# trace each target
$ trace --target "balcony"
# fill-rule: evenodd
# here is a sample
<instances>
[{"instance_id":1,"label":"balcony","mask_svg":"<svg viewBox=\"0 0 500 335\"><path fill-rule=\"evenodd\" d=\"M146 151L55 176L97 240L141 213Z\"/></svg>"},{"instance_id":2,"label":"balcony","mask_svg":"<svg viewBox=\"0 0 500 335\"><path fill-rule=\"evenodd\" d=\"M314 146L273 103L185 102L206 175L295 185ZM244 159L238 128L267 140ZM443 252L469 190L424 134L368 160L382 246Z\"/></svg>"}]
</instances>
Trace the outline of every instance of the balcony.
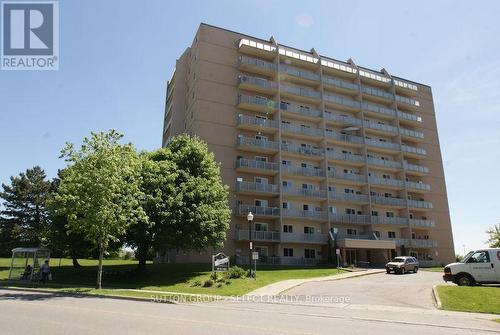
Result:
<instances>
[{"instance_id":1,"label":"balcony","mask_svg":"<svg viewBox=\"0 0 500 335\"><path fill-rule=\"evenodd\" d=\"M236 161L236 168L238 171L249 172L253 172L257 171L257 172L265 174L270 175L278 173L279 169L279 164L277 163L266 162L255 160L250 160L241 158Z\"/></svg>"},{"instance_id":2,"label":"balcony","mask_svg":"<svg viewBox=\"0 0 500 335\"><path fill-rule=\"evenodd\" d=\"M326 174L325 175L325 170L313 168L300 167L296 166L285 165L281 165L283 173L288 174L305 177L316 178L325 178Z\"/></svg>"},{"instance_id":3,"label":"balcony","mask_svg":"<svg viewBox=\"0 0 500 335\"><path fill-rule=\"evenodd\" d=\"M266 207L247 205L241 204L243 205L238 205L235 209L235 215L237 215L246 216L250 212L251 212L257 217L279 217L280 215L280 208L274 207Z\"/></svg>"},{"instance_id":4,"label":"balcony","mask_svg":"<svg viewBox=\"0 0 500 335\"><path fill-rule=\"evenodd\" d=\"M326 103L332 103L339 106L348 108L351 110L356 111L360 109L361 103L358 101L342 96L331 94L325 93L324 95L324 99Z\"/></svg>"},{"instance_id":5,"label":"balcony","mask_svg":"<svg viewBox=\"0 0 500 335\"><path fill-rule=\"evenodd\" d=\"M241 114L238 115L237 124L239 129L243 129L274 133L278 128L278 122L274 120L260 118L248 116Z\"/></svg>"},{"instance_id":6,"label":"balcony","mask_svg":"<svg viewBox=\"0 0 500 335\"><path fill-rule=\"evenodd\" d=\"M329 193L328 191L329 198L330 200L341 201L350 202L363 203L365 204L369 202L369 198L368 195L361 194L347 193L339 193L331 191Z\"/></svg>"},{"instance_id":7,"label":"balcony","mask_svg":"<svg viewBox=\"0 0 500 335\"><path fill-rule=\"evenodd\" d=\"M280 103L280 109L285 113L291 113L295 115L295 116L299 116L306 119L315 119L320 118L322 117L322 113L320 110L309 108L302 106L293 104L283 103L284 102Z\"/></svg>"},{"instance_id":8,"label":"balcony","mask_svg":"<svg viewBox=\"0 0 500 335\"><path fill-rule=\"evenodd\" d=\"M246 75L239 75L239 88L242 89L255 91L260 93L274 95L277 91L278 86L276 82L268 80L263 78L250 76Z\"/></svg>"},{"instance_id":9,"label":"balcony","mask_svg":"<svg viewBox=\"0 0 500 335\"><path fill-rule=\"evenodd\" d=\"M282 209L281 213L282 213L283 217L302 219L306 219L319 220L326 221L328 218L328 213L325 211L306 210L286 209Z\"/></svg>"},{"instance_id":10,"label":"balcony","mask_svg":"<svg viewBox=\"0 0 500 335\"><path fill-rule=\"evenodd\" d=\"M403 189L405 184L403 180L393 179L387 178L369 177L368 179L369 183L378 185L382 185L388 187L393 187L399 189Z\"/></svg>"},{"instance_id":11,"label":"balcony","mask_svg":"<svg viewBox=\"0 0 500 335\"><path fill-rule=\"evenodd\" d=\"M381 105L363 102L361 105L361 107L366 113L370 114L374 114L375 116L388 118L389 119L396 117L396 111L393 109L387 108Z\"/></svg>"},{"instance_id":12,"label":"balcony","mask_svg":"<svg viewBox=\"0 0 500 335\"><path fill-rule=\"evenodd\" d=\"M239 95L238 98L237 107L240 108L257 112L268 113L273 113L277 110L278 106L277 102L270 99L265 98L256 96L243 95Z\"/></svg>"},{"instance_id":13,"label":"balcony","mask_svg":"<svg viewBox=\"0 0 500 335\"><path fill-rule=\"evenodd\" d=\"M363 123L361 119L359 119L352 117L342 115L332 114L334 113L325 112L325 119L331 121L341 124L345 125L354 126L359 126L361 127Z\"/></svg>"},{"instance_id":14,"label":"balcony","mask_svg":"<svg viewBox=\"0 0 500 335\"><path fill-rule=\"evenodd\" d=\"M366 183L367 179L365 175L360 174L348 173L334 171L330 170L332 171L328 171L328 177L331 178L339 180L346 180L357 183Z\"/></svg>"},{"instance_id":15,"label":"balcony","mask_svg":"<svg viewBox=\"0 0 500 335\"><path fill-rule=\"evenodd\" d=\"M239 67L240 69L248 72L252 72L264 75L271 75L277 71L277 65L271 62L269 62L259 59L251 57L245 56L240 56L239 61Z\"/></svg>"},{"instance_id":16,"label":"balcony","mask_svg":"<svg viewBox=\"0 0 500 335\"><path fill-rule=\"evenodd\" d=\"M298 135L303 135L300 137L304 137L309 138L307 137L322 138L323 136L323 131L322 129L303 126L290 123L286 123L282 122L281 124L281 128L283 132L292 133Z\"/></svg>"},{"instance_id":17,"label":"balcony","mask_svg":"<svg viewBox=\"0 0 500 335\"><path fill-rule=\"evenodd\" d=\"M421 227L425 227L430 228L435 227L435 222L432 220L414 219L410 219L409 221L412 226Z\"/></svg>"},{"instance_id":18,"label":"balcony","mask_svg":"<svg viewBox=\"0 0 500 335\"><path fill-rule=\"evenodd\" d=\"M279 242L281 238L281 236L280 232L272 231L252 231L251 233L251 237L252 241L260 241L275 242ZM250 236L249 230L242 230L238 229L236 232L235 236L236 240L241 240L248 241Z\"/></svg>"},{"instance_id":19,"label":"balcony","mask_svg":"<svg viewBox=\"0 0 500 335\"><path fill-rule=\"evenodd\" d=\"M431 187L429 184L427 184L420 182L407 181L406 184L407 188L418 191L430 191Z\"/></svg>"},{"instance_id":20,"label":"balcony","mask_svg":"<svg viewBox=\"0 0 500 335\"><path fill-rule=\"evenodd\" d=\"M424 139L424 133L419 131L416 131L404 128L400 128L400 132L401 136L406 137L411 139L415 139L419 140Z\"/></svg>"},{"instance_id":21,"label":"balcony","mask_svg":"<svg viewBox=\"0 0 500 335\"><path fill-rule=\"evenodd\" d=\"M402 226L408 225L408 220L407 218L397 217L390 217L376 216L372 216L372 223L374 224L378 224L397 225L404 225Z\"/></svg>"},{"instance_id":22,"label":"balcony","mask_svg":"<svg viewBox=\"0 0 500 335\"><path fill-rule=\"evenodd\" d=\"M283 193L284 195L293 196L304 198L315 199L323 199L323 200L327 198L327 195L326 190L313 189L297 188L288 187L284 187L283 189L282 187Z\"/></svg>"},{"instance_id":23,"label":"balcony","mask_svg":"<svg viewBox=\"0 0 500 335\"><path fill-rule=\"evenodd\" d=\"M401 103L413 109L418 109L416 108L420 107L420 102L414 99L403 96L397 95L396 94L395 99L398 103Z\"/></svg>"},{"instance_id":24,"label":"balcony","mask_svg":"<svg viewBox=\"0 0 500 335\"><path fill-rule=\"evenodd\" d=\"M395 99L393 94L383 90L368 86L362 86L361 89L363 94L371 96L373 98L375 98L380 101L387 102L393 102Z\"/></svg>"},{"instance_id":25,"label":"balcony","mask_svg":"<svg viewBox=\"0 0 500 335\"><path fill-rule=\"evenodd\" d=\"M393 206L400 207L406 207L406 203L405 199L381 196L376 196L372 195L371 198L372 203L383 205Z\"/></svg>"},{"instance_id":26,"label":"balcony","mask_svg":"<svg viewBox=\"0 0 500 335\"><path fill-rule=\"evenodd\" d=\"M327 139L335 140L335 141L344 143L353 144L359 145L364 143L364 139L361 137L357 136L338 133L327 129L326 131L326 135Z\"/></svg>"},{"instance_id":27,"label":"balcony","mask_svg":"<svg viewBox=\"0 0 500 335\"><path fill-rule=\"evenodd\" d=\"M356 165L364 165L365 159L364 161L364 156L357 154L352 154L340 152L333 151L331 150L327 150L326 153L328 159L337 161L357 163Z\"/></svg>"},{"instance_id":28,"label":"balcony","mask_svg":"<svg viewBox=\"0 0 500 335\"><path fill-rule=\"evenodd\" d=\"M408 206L412 208L421 209L432 209L433 207L433 206L432 202L420 200L416 200L410 199L408 201Z\"/></svg>"},{"instance_id":29,"label":"balcony","mask_svg":"<svg viewBox=\"0 0 500 335\"><path fill-rule=\"evenodd\" d=\"M390 160L383 159L372 157L368 157L367 159L367 163L371 165L374 165L384 167L390 169L400 169L403 167L402 166L401 162Z\"/></svg>"},{"instance_id":30,"label":"balcony","mask_svg":"<svg viewBox=\"0 0 500 335\"><path fill-rule=\"evenodd\" d=\"M307 243L320 244L324 244L328 243L328 234L312 233L284 233L281 235L282 241L281 239L282 242L293 243Z\"/></svg>"},{"instance_id":31,"label":"balcony","mask_svg":"<svg viewBox=\"0 0 500 335\"><path fill-rule=\"evenodd\" d=\"M310 157L311 158L321 159L324 155L324 150L322 149L307 146L303 146L290 143L282 143L282 149L283 151L288 153L301 155Z\"/></svg>"},{"instance_id":32,"label":"balcony","mask_svg":"<svg viewBox=\"0 0 500 335\"><path fill-rule=\"evenodd\" d=\"M412 239L412 246L418 248L434 248L438 246L437 241L433 240L425 239Z\"/></svg>"},{"instance_id":33,"label":"balcony","mask_svg":"<svg viewBox=\"0 0 500 335\"><path fill-rule=\"evenodd\" d=\"M371 121L364 121L363 123L365 127L374 130L381 132L395 134L399 133L397 127L391 126L392 125L383 124Z\"/></svg>"},{"instance_id":34,"label":"balcony","mask_svg":"<svg viewBox=\"0 0 500 335\"><path fill-rule=\"evenodd\" d=\"M419 124L422 122L422 118L420 116L403 112L402 111L398 111L398 116L401 122L408 122L412 123Z\"/></svg>"},{"instance_id":35,"label":"balcony","mask_svg":"<svg viewBox=\"0 0 500 335\"><path fill-rule=\"evenodd\" d=\"M240 150L244 150L256 152L271 153L277 152L279 148L278 142L271 141L263 139L259 139L241 136L237 137L237 145Z\"/></svg>"},{"instance_id":36,"label":"balcony","mask_svg":"<svg viewBox=\"0 0 500 335\"><path fill-rule=\"evenodd\" d=\"M239 50L244 53L270 58L274 58L276 53L276 46L269 43L258 41L247 39L241 39L239 43Z\"/></svg>"},{"instance_id":37,"label":"balcony","mask_svg":"<svg viewBox=\"0 0 500 335\"><path fill-rule=\"evenodd\" d=\"M403 144L401 146L401 150L406 153L410 154L410 156L416 156L421 157L426 156L426 150L422 148L410 146Z\"/></svg>"},{"instance_id":38,"label":"balcony","mask_svg":"<svg viewBox=\"0 0 500 335\"><path fill-rule=\"evenodd\" d=\"M409 247L410 245L410 239L406 238L400 238L394 239L384 238L384 240L391 240L395 242L396 246L402 246Z\"/></svg>"},{"instance_id":39,"label":"balcony","mask_svg":"<svg viewBox=\"0 0 500 335\"><path fill-rule=\"evenodd\" d=\"M394 83L397 89L400 88L407 90L414 91L417 91L418 89L419 88L415 85L398 79L394 79ZM413 93L415 92L411 92Z\"/></svg>"},{"instance_id":40,"label":"balcony","mask_svg":"<svg viewBox=\"0 0 500 335\"><path fill-rule=\"evenodd\" d=\"M357 93L359 90L359 85L356 84L349 81L347 81L328 76L324 75L326 76L323 76L322 81L324 85L333 88L340 89L340 91L348 93Z\"/></svg>"},{"instance_id":41,"label":"balcony","mask_svg":"<svg viewBox=\"0 0 500 335\"><path fill-rule=\"evenodd\" d=\"M343 75L347 75L354 78L357 73L357 71L356 67L350 64L338 61L333 59L330 59L323 57L321 59L321 64L324 68L325 71L332 70L342 74Z\"/></svg>"},{"instance_id":42,"label":"balcony","mask_svg":"<svg viewBox=\"0 0 500 335\"><path fill-rule=\"evenodd\" d=\"M280 64L280 72L282 72L294 78L299 79L300 82L304 82L308 83L313 82L319 82L320 77L317 73L310 71L304 70L284 64Z\"/></svg>"},{"instance_id":43,"label":"balcony","mask_svg":"<svg viewBox=\"0 0 500 335\"><path fill-rule=\"evenodd\" d=\"M279 194L279 189L277 185L260 183L251 182L243 181L237 181L236 184L235 191L239 193L259 194L268 195L275 195Z\"/></svg>"},{"instance_id":44,"label":"balcony","mask_svg":"<svg viewBox=\"0 0 500 335\"><path fill-rule=\"evenodd\" d=\"M330 216L331 221L338 223L353 224L370 224L370 216L366 215L350 214L343 214L331 213ZM352 235L355 236L361 236L359 235Z\"/></svg>"},{"instance_id":45,"label":"balcony","mask_svg":"<svg viewBox=\"0 0 500 335\"><path fill-rule=\"evenodd\" d=\"M383 141L366 138L365 139L365 143L369 146L380 148L385 150L383 151L400 151L400 145L397 143L387 141Z\"/></svg>"},{"instance_id":46,"label":"balcony","mask_svg":"<svg viewBox=\"0 0 500 335\"><path fill-rule=\"evenodd\" d=\"M294 97L294 98L298 98L305 101L313 103L317 103L321 98L321 93L317 91L307 88L299 87L297 86L281 85L280 90L281 88L281 94Z\"/></svg>"},{"instance_id":47,"label":"balcony","mask_svg":"<svg viewBox=\"0 0 500 335\"><path fill-rule=\"evenodd\" d=\"M384 85L388 87L391 84L392 80L391 78L385 76L384 74L377 72L364 68L359 68L359 73L363 80L365 78L376 83L380 85Z\"/></svg>"},{"instance_id":48,"label":"balcony","mask_svg":"<svg viewBox=\"0 0 500 335\"><path fill-rule=\"evenodd\" d=\"M429 173L429 171L428 167L418 165L414 164L409 164L411 163L404 162L404 166L407 171L415 172L419 174L425 174Z\"/></svg>"}]
</instances>

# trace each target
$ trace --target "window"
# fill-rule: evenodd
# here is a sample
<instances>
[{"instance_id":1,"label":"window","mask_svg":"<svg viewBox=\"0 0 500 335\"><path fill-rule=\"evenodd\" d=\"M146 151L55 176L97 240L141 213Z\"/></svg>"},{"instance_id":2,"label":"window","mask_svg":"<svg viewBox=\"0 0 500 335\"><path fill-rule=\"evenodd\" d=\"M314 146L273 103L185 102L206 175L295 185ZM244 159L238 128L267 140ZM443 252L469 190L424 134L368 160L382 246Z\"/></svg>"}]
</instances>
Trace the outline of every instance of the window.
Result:
<instances>
[{"instance_id":1,"label":"window","mask_svg":"<svg viewBox=\"0 0 500 335\"><path fill-rule=\"evenodd\" d=\"M386 212L386 217L391 218L395 217L394 216L394 212Z\"/></svg>"},{"instance_id":2,"label":"window","mask_svg":"<svg viewBox=\"0 0 500 335\"><path fill-rule=\"evenodd\" d=\"M380 236L380 231L374 231L375 236L378 238L380 238L381 234Z\"/></svg>"},{"instance_id":3,"label":"window","mask_svg":"<svg viewBox=\"0 0 500 335\"><path fill-rule=\"evenodd\" d=\"M314 227L310 227L306 226L304 228L304 234L314 234Z\"/></svg>"},{"instance_id":4,"label":"window","mask_svg":"<svg viewBox=\"0 0 500 335\"><path fill-rule=\"evenodd\" d=\"M255 202L255 206L258 207L268 207L268 200L264 200L256 199Z\"/></svg>"},{"instance_id":5,"label":"window","mask_svg":"<svg viewBox=\"0 0 500 335\"><path fill-rule=\"evenodd\" d=\"M290 181L282 181L282 186L286 188L291 187L292 187L292 182Z\"/></svg>"},{"instance_id":6,"label":"window","mask_svg":"<svg viewBox=\"0 0 500 335\"><path fill-rule=\"evenodd\" d=\"M378 216L378 211L376 211L372 210L372 216Z\"/></svg>"},{"instance_id":7,"label":"window","mask_svg":"<svg viewBox=\"0 0 500 335\"><path fill-rule=\"evenodd\" d=\"M388 238L396 238L396 236L395 232L389 231L388 234Z\"/></svg>"},{"instance_id":8,"label":"window","mask_svg":"<svg viewBox=\"0 0 500 335\"><path fill-rule=\"evenodd\" d=\"M292 164L293 163L289 160L282 160L282 165L291 166Z\"/></svg>"},{"instance_id":9,"label":"window","mask_svg":"<svg viewBox=\"0 0 500 335\"><path fill-rule=\"evenodd\" d=\"M314 249L304 249L304 258L309 259L314 259L316 255L316 250Z\"/></svg>"},{"instance_id":10,"label":"window","mask_svg":"<svg viewBox=\"0 0 500 335\"><path fill-rule=\"evenodd\" d=\"M255 156L255 159L256 161L267 162L267 157L259 156Z\"/></svg>"},{"instance_id":11,"label":"window","mask_svg":"<svg viewBox=\"0 0 500 335\"><path fill-rule=\"evenodd\" d=\"M266 223L255 223L255 231L268 231L268 224Z\"/></svg>"},{"instance_id":12,"label":"window","mask_svg":"<svg viewBox=\"0 0 500 335\"><path fill-rule=\"evenodd\" d=\"M293 248L283 248L283 256L286 257L293 257Z\"/></svg>"},{"instance_id":13,"label":"window","mask_svg":"<svg viewBox=\"0 0 500 335\"><path fill-rule=\"evenodd\" d=\"M267 257L268 255L268 247L264 246L255 246L255 253L256 251L259 255L259 257Z\"/></svg>"},{"instance_id":14,"label":"window","mask_svg":"<svg viewBox=\"0 0 500 335\"><path fill-rule=\"evenodd\" d=\"M477 251L479 252L475 252L467 261L467 263L488 263L490 262L490 258L488 252L486 251Z\"/></svg>"},{"instance_id":15,"label":"window","mask_svg":"<svg viewBox=\"0 0 500 335\"><path fill-rule=\"evenodd\" d=\"M355 193L354 189L346 188L344 189L345 193L350 194L348 193L353 194Z\"/></svg>"},{"instance_id":16,"label":"window","mask_svg":"<svg viewBox=\"0 0 500 335\"><path fill-rule=\"evenodd\" d=\"M386 174L383 174L382 177L384 179L391 179L391 176Z\"/></svg>"},{"instance_id":17,"label":"window","mask_svg":"<svg viewBox=\"0 0 500 335\"><path fill-rule=\"evenodd\" d=\"M285 209L291 209L291 204L288 202L283 202L282 204L282 208Z\"/></svg>"},{"instance_id":18,"label":"window","mask_svg":"<svg viewBox=\"0 0 500 335\"><path fill-rule=\"evenodd\" d=\"M267 120L267 117L266 116L256 115L255 116L256 119Z\"/></svg>"},{"instance_id":19,"label":"window","mask_svg":"<svg viewBox=\"0 0 500 335\"><path fill-rule=\"evenodd\" d=\"M357 235L357 230L355 229L349 229L351 228L347 229L347 235Z\"/></svg>"},{"instance_id":20,"label":"window","mask_svg":"<svg viewBox=\"0 0 500 335\"><path fill-rule=\"evenodd\" d=\"M336 212L336 207L332 206L330 206L329 209L330 213L335 214L336 214L337 210Z\"/></svg>"},{"instance_id":21,"label":"window","mask_svg":"<svg viewBox=\"0 0 500 335\"><path fill-rule=\"evenodd\" d=\"M328 191L332 192L336 192L336 187L334 186L328 186Z\"/></svg>"},{"instance_id":22,"label":"window","mask_svg":"<svg viewBox=\"0 0 500 335\"><path fill-rule=\"evenodd\" d=\"M255 183L260 184L268 184L268 179L263 177L255 177L254 179Z\"/></svg>"},{"instance_id":23,"label":"window","mask_svg":"<svg viewBox=\"0 0 500 335\"><path fill-rule=\"evenodd\" d=\"M356 214L356 210L351 208L346 208L345 211L346 214Z\"/></svg>"},{"instance_id":24,"label":"window","mask_svg":"<svg viewBox=\"0 0 500 335\"><path fill-rule=\"evenodd\" d=\"M313 206L312 206L308 204L303 204L303 209L304 211L308 211L313 210Z\"/></svg>"},{"instance_id":25,"label":"window","mask_svg":"<svg viewBox=\"0 0 500 335\"><path fill-rule=\"evenodd\" d=\"M293 233L293 225L283 225L283 232L286 233Z\"/></svg>"},{"instance_id":26,"label":"window","mask_svg":"<svg viewBox=\"0 0 500 335\"><path fill-rule=\"evenodd\" d=\"M259 135L255 135L255 139L257 140L266 141L269 139L265 136Z\"/></svg>"}]
</instances>

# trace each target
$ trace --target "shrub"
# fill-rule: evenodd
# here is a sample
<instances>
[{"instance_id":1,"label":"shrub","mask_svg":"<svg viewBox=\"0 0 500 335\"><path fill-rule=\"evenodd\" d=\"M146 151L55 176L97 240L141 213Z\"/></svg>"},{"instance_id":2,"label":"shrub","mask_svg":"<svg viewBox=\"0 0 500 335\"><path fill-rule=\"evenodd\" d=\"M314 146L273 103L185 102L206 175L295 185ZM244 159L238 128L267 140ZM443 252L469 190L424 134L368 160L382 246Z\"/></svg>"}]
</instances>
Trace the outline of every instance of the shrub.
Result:
<instances>
[{"instance_id":1,"label":"shrub","mask_svg":"<svg viewBox=\"0 0 500 335\"><path fill-rule=\"evenodd\" d=\"M214 280L212 281L217 281L218 277L217 272L212 272L210 275L210 279Z\"/></svg>"},{"instance_id":2,"label":"shrub","mask_svg":"<svg viewBox=\"0 0 500 335\"><path fill-rule=\"evenodd\" d=\"M242 268L237 266L233 266L226 272L225 273L225 277L229 279L235 279L243 277L246 275L246 270L242 269Z\"/></svg>"},{"instance_id":3,"label":"shrub","mask_svg":"<svg viewBox=\"0 0 500 335\"><path fill-rule=\"evenodd\" d=\"M212 279L208 279L203 282L203 287L212 287L214 285L214 281Z\"/></svg>"},{"instance_id":4,"label":"shrub","mask_svg":"<svg viewBox=\"0 0 500 335\"><path fill-rule=\"evenodd\" d=\"M221 288L223 285L223 283L219 282L216 284L216 288Z\"/></svg>"},{"instance_id":5,"label":"shrub","mask_svg":"<svg viewBox=\"0 0 500 335\"><path fill-rule=\"evenodd\" d=\"M201 280L196 280L192 282L191 285L193 287L201 286L202 284Z\"/></svg>"}]
</instances>

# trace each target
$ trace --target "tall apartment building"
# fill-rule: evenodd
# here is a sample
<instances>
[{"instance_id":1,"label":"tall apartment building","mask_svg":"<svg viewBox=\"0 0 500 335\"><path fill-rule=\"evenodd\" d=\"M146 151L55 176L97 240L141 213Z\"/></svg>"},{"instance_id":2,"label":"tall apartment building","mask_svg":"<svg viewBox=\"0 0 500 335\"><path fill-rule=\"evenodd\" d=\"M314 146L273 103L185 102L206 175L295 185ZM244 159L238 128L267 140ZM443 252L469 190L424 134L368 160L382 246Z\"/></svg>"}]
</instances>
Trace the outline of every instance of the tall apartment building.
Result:
<instances>
[{"instance_id":1,"label":"tall apartment building","mask_svg":"<svg viewBox=\"0 0 500 335\"><path fill-rule=\"evenodd\" d=\"M191 46L176 61L176 69L168 83L163 136L163 145L173 136L180 133L196 134L205 141L221 165L223 182L230 187L230 205L234 211L224 251L241 263L248 262L249 237L263 264L306 265L335 259L335 250L340 249L342 264L382 264L395 255L409 254L418 257L422 266L450 262L455 258L445 183L431 90L428 86L390 75L386 70L376 71L358 66L351 60L344 62L320 55L315 50L305 51L279 44L272 38L264 40L201 23ZM180 261L208 260L208 254L178 255ZM248 211L255 215L251 237L247 217Z\"/></svg>"}]
</instances>

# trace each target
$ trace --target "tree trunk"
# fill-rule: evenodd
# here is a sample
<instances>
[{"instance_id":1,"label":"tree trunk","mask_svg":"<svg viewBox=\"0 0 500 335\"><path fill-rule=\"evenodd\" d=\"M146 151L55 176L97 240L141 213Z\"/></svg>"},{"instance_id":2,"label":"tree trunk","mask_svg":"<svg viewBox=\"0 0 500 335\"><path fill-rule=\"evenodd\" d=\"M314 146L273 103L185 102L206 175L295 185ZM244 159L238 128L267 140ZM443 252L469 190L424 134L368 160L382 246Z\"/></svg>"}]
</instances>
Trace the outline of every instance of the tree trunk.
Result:
<instances>
[{"instance_id":1,"label":"tree trunk","mask_svg":"<svg viewBox=\"0 0 500 335\"><path fill-rule=\"evenodd\" d=\"M79 263L77 258L72 258L73 267L76 268L81 268L81 265Z\"/></svg>"},{"instance_id":2,"label":"tree trunk","mask_svg":"<svg viewBox=\"0 0 500 335\"><path fill-rule=\"evenodd\" d=\"M139 245L137 249L137 258L139 262L138 264L138 268L139 270L143 270L146 268L146 264L148 252L148 247L143 246Z\"/></svg>"},{"instance_id":3,"label":"tree trunk","mask_svg":"<svg viewBox=\"0 0 500 335\"><path fill-rule=\"evenodd\" d=\"M101 289L102 287L101 282L102 284L102 271L103 273L102 265L104 252L104 248L101 243L99 246L99 256L98 271L97 280L96 289Z\"/></svg>"}]
</instances>

